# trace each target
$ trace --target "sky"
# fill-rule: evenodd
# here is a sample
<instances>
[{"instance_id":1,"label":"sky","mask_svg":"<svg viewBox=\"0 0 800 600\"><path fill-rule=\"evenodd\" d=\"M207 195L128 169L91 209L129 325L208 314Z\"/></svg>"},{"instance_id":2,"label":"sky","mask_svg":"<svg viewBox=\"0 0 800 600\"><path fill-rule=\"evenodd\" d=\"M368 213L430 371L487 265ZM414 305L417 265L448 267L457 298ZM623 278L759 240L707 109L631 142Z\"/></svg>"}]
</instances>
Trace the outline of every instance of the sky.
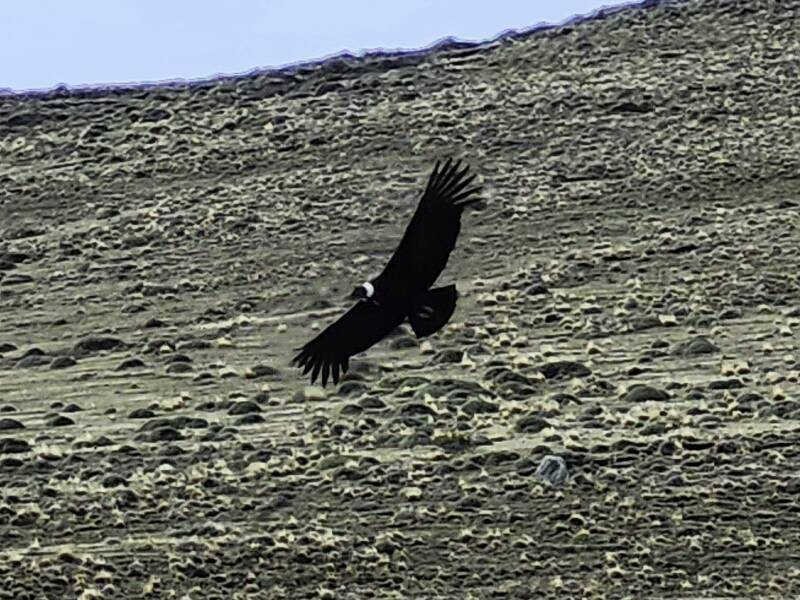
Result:
<instances>
[{"instance_id":1,"label":"sky","mask_svg":"<svg viewBox=\"0 0 800 600\"><path fill-rule=\"evenodd\" d=\"M508 29L522 29L543 23L559 24L573 16L591 13L599 8L627 3L612 0L231 0L3 0L0 15L0 88L15 90L46 89L61 84L75 86L206 78L219 74L232 74L314 60L346 51L356 54L381 48L389 50L424 48L447 36L470 41L487 40Z\"/></svg>"}]
</instances>

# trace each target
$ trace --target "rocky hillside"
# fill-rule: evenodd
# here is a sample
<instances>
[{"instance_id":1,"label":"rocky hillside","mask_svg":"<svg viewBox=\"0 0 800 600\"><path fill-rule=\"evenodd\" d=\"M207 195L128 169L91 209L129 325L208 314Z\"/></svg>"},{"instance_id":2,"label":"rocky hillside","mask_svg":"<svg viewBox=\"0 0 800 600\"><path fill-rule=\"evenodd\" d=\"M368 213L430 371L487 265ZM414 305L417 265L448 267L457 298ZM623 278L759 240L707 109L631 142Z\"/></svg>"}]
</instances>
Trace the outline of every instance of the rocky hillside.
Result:
<instances>
[{"instance_id":1,"label":"rocky hillside","mask_svg":"<svg viewBox=\"0 0 800 600\"><path fill-rule=\"evenodd\" d=\"M800 594L798 506L800 454L800 281L797 250L800 245L800 1L694 1L646 3L558 27L515 34L481 45L447 42L425 52L338 58L295 68L196 83L0 95L0 598L273 598L788 597ZM337 388L313 389L288 362L294 349L343 311L342 294L380 269L400 238L435 159L461 155L481 174L486 204L464 216L460 241L441 282L457 282L462 297L451 324L421 347L405 328L354 361L354 369Z\"/></svg>"}]
</instances>

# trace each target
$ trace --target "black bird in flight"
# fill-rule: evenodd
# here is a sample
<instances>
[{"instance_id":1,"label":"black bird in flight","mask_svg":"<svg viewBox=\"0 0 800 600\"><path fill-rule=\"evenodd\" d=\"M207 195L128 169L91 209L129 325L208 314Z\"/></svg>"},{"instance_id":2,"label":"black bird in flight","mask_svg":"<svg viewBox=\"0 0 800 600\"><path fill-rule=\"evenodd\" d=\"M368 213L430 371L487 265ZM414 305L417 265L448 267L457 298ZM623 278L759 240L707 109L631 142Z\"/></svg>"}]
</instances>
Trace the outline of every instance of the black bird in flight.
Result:
<instances>
[{"instance_id":1,"label":"black bird in flight","mask_svg":"<svg viewBox=\"0 0 800 600\"><path fill-rule=\"evenodd\" d=\"M417 208L397 248L381 274L357 287L349 297L359 301L343 315L300 349L291 362L302 368L304 375L311 371L311 384L321 375L322 386L326 385L330 376L334 384L338 383L339 377L347 371L349 357L367 349L382 339L407 318L417 338L423 338L439 330L447 323L454 311L457 297L456 285L435 288L431 287L445 266L460 231L460 217L464 208L480 200L474 196L481 187L469 187L476 175L467 176L469 166L461 167L461 160L454 164L450 158L441 167L437 160Z\"/></svg>"}]
</instances>

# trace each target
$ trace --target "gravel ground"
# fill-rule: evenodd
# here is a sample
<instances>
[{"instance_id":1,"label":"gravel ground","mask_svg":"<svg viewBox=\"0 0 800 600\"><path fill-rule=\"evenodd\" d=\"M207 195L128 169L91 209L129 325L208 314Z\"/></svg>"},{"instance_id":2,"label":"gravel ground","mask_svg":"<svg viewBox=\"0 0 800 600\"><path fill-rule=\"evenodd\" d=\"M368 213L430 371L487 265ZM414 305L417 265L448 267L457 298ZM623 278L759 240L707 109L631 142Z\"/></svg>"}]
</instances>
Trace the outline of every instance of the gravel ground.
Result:
<instances>
[{"instance_id":1,"label":"gravel ground","mask_svg":"<svg viewBox=\"0 0 800 600\"><path fill-rule=\"evenodd\" d=\"M710 0L644 4L555 28L514 34L480 46L448 42L425 52L340 58L286 70L186 84L0 97L0 598L615 598L797 597L800 593L800 397L800 275L800 78L800 2ZM462 297L449 326L421 346L405 327L360 357L338 388L311 388L289 362L294 349L345 309L340 296L381 268L402 234L435 158L462 155L480 174L487 202L463 216L461 237L441 283L457 282Z\"/></svg>"}]
</instances>

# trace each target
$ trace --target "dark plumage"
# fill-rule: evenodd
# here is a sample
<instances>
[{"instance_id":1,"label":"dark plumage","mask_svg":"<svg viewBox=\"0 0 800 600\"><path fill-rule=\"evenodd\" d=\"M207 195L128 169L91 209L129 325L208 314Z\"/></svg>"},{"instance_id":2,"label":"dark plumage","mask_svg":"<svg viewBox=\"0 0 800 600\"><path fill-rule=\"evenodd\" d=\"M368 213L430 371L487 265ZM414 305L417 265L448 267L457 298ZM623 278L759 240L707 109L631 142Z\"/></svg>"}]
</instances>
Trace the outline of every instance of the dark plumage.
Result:
<instances>
[{"instance_id":1,"label":"dark plumage","mask_svg":"<svg viewBox=\"0 0 800 600\"><path fill-rule=\"evenodd\" d=\"M481 187L470 187L476 175L466 176L470 168L448 159L441 167L437 161L417 208L397 248L381 274L374 279L359 286L350 297L360 300L337 320L299 350L292 362L302 368L304 374L311 372L311 384L320 376L324 387L330 377L335 384L347 370L349 357L367 349L379 341L407 318L416 336L420 338L433 334L447 323L455 308L457 293L455 285L430 289L446 264L460 231L460 218L463 208L480 200L474 196Z\"/></svg>"}]
</instances>

